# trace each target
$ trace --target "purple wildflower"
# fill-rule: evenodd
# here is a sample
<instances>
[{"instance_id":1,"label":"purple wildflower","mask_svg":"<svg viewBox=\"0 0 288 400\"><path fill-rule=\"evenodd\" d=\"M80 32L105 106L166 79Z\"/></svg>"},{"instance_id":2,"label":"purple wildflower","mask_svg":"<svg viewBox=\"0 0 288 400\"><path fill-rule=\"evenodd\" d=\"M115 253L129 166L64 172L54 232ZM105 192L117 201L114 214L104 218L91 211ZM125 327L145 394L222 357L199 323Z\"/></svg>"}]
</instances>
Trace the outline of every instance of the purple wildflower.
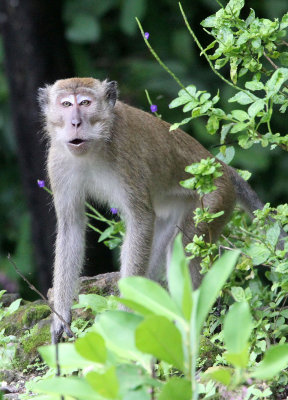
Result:
<instances>
[{"instance_id":1,"label":"purple wildflower","mask_svg":"<svg viewBox=\"0 0 288 400\"><path fill-rule=\"evenodd\" d=\"M45 181L43 180L37 180L37 183L40 188L46 187L45 186Z\"/></svg>"},{"instance_id":2,"label":"purple wildflower","mask_svg":"<svg viewBox=\"0 0 288 400\"><path fill-rule=\"evenodd\" d=\"M114 216L115 215L118 213L118 209L117 208L113 208L112 206L111 211L111 212Z\"/></svg>"},{"instance_id":3,"label":"purple wildflower","mask_svg":"<svg viewBox=\"0 0 288 400\"><path fill-rule=\"evenodd\" d=\"M157 112L158 108L157 105L153 105L153 103L150 107L151 112L153 113Z\"/></svg>"},{"instance_id":4,"label":"purple wildflower","mask_svg":"<svg viewBox=\"0 0 288 400\"><path fill-rule=\"evenodd\" d=\"M144 36L148 41L149 36L150 36L149 32L145 32Z\"/></svg>"}]
</instances>

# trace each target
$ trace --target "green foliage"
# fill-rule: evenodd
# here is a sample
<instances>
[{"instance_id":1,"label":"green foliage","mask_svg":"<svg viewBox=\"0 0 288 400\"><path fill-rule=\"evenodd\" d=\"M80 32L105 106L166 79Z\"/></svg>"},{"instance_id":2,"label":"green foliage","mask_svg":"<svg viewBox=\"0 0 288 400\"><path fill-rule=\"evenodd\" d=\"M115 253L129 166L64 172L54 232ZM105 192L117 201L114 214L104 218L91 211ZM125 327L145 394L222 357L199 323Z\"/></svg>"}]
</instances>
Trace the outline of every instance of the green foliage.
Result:
<instances>
[{"instance_id":1,"label":"green foliage","mask_svg":"<svg viewBox=\"0 0 288 400\"><path fill-rule=\"evenodd\" d=\"M175 242L171 266L168 279L169 287L173 288L171 294L158 284L141 277L133 277L122 279L119 285L123 297L122 301L130 301L130 307L138 311L138 315L122 311L112 311L104 313L96 320L94 326L83 336L74 343L59 344L59 361L63 372L75 370L89 364L90 367L76 378L48 378L29 386L35 391L44 393L59 394L80 398L108 398L123 399L137 391L137 398L146 400L149 388L153 387L158 399L165 398L167 391L171 390L171 394L179 387L179 395L187 389L186 398L197 399L196 363L199 346L200 331L219 291L234 267L239 254L238 252L227 253L206 275L200 288L193 292L191 287L188 266L183 250L181 236L178 236ZM153 356L159 359L161 363L167 363L184 374L185 379L166 376L164 385L157 377L149 378ZM56 367L53 355L53 346L40 348L41 357L52 367ZM138 371L139 376L137 386L131 377ZM220 268L224 272L215 285L215 276L219 274ZM126 371L126 380L119 379L124 367ZM130 300L134 298L134 305Z\"/></svg>"}]
</instances>

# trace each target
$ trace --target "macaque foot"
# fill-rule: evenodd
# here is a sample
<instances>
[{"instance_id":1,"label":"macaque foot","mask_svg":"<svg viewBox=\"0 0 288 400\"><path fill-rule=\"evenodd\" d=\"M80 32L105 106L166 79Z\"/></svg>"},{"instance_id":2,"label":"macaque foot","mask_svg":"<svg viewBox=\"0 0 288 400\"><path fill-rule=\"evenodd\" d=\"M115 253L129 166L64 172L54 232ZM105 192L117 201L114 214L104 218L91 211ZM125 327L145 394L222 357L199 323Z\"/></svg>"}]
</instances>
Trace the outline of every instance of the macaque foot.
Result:
<instances>
[{"instance_id":1,"label":"macaque foot","mask_svg":"<svg viewBox=\"0 0 288 400\"><path fill-rule=\"evenodd\" d=\"M70 316L69 321L68 323L67 321L67 325L62 322L58 317L55 317L51 326L51 340L52 344L54 344L59 343L61 338L62 338L63 333L65 332L69 338L73 337L72 332L71 334L71 330L72 329L68 329L68 325L69 327L70 328L71 318Z\"/></svg>"}]
</instances>

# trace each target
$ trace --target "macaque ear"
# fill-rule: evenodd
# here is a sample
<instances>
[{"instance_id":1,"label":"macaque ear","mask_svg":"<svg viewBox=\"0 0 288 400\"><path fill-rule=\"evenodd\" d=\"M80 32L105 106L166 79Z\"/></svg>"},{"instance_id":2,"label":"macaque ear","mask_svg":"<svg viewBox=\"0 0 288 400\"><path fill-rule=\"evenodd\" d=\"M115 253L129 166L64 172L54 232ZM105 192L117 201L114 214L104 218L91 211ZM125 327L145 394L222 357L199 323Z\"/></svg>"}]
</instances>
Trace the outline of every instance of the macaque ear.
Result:
<instances>
[{"instance_id":1,"label":"macaque ear","mask_svg":"<svg viewBox=\"0 0 288 400\"><path fill-rule=\"evenodd\" d=\"M109 81L111 82L105 81L105 92L106 98L111 107L115 107L114 106L118 97L118 85L116 81Z\"/></svg>"},{"instance_id":2,"label":"macaque ear","mask_svg":"<svg viewBox=\"0 0 288 400\"><path fill-rule=\"evenodd\" d=\"M42 112L45 112L47 108L49 100L49 94L50 86L48 85L44 86L46 87L40 88L38 90L38 101Z\"/></svg>"}]
</instances>

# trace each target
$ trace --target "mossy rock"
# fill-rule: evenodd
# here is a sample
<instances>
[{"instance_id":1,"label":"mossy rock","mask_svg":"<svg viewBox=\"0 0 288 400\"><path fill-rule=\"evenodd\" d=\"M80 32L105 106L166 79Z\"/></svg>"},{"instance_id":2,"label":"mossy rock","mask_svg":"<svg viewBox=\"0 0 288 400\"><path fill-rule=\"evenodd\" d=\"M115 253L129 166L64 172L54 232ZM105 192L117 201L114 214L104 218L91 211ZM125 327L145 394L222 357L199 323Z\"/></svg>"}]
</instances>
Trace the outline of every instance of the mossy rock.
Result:
<instances>
[{"instance_id":1,"label":"mossy rock","mask_svg":"<svg viewBox=\"0 0 288 400\"><path fill-rule=\"evenodd\" d=\"M48 305L47 305L42 301L40 300L35 302L30 302L24 305L19 307L15 312L4 318L0 323L0 331L4 329L5 335L14 335L18 337L23 334L24 330L32 328L37 322L44 319L52 313Z\"/></svg>"},{"instance_id":2,"label":"mossy rock","mask_svg":"<svg viewBox=\"0 0 288 400\"><path fill-rule=\"evenodd\" d=\"M17 348L13 364L18 370L22 370L34 362L39 355L38 350L37 352L38 347L50 343L51 341L50 326L51 320L50 318L46 318L35 325L32 329L27 332L21 337L19 339L19 345Z\"/></svg>"},{"instance_id":3,"label":"mossy rock","mask_svg":"<svg viewBox=\"0 0 288 400\"><path fill-rule=\"evenodd\" d=\"M202 366L203 370L205 370L210 367L215 363L216 357L219 353L219 348L214 344L206 337L202 336L200 340L199 353L200 358L203 362Z\"/></svg>"},{"instance_id":4,"label":"mossy rock","mask_svg":"<svg viewBox=\"0 0 288 400\"><path fill-rule=\"evenodd\" d=\"M80 277L80 287L79 294L95 294L103 296L115 295L119 295L119 290L117 286L118 281L120 278L120 272L112 272L110 273L102 274L92 277Z\"/></svg>"}]
</instances>

